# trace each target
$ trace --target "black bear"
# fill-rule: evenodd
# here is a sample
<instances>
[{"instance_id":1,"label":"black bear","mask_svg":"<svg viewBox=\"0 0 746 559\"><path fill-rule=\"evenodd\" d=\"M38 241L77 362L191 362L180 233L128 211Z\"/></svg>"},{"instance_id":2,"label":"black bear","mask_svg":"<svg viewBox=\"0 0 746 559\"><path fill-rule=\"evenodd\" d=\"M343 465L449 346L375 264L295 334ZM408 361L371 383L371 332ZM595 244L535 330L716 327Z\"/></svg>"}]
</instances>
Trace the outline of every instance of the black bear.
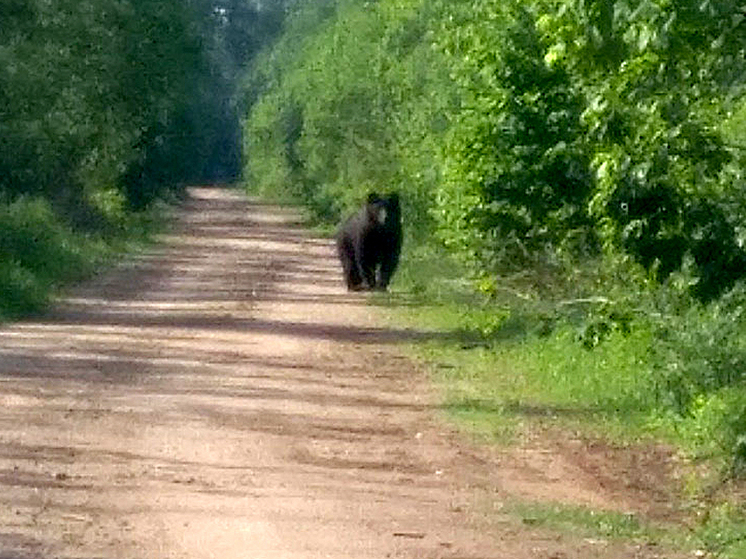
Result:
<instances>
[{"instance_id":1,"label":"black bear","mask_svg":"<svg viewBox=\"0 0 746 559\"><path fill-rule=\"evenodd\" d=\"M375 193L370 193L363 208L344 222L337 233L337 249L342 264L344 276L348 290L376 289L386 290L399 260L402 241L402 229L399 196L395 193L382 197Z\"/></svg>"}]
</instances>

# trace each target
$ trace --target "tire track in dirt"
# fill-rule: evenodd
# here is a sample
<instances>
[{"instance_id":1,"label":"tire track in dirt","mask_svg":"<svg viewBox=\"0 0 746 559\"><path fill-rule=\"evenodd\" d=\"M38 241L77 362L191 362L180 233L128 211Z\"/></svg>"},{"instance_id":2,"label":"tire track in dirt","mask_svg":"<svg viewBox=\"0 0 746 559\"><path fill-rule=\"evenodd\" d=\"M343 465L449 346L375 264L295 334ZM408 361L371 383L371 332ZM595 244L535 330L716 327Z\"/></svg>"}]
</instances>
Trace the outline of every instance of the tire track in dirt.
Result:
<instances>
[{"instance_id":1,"label":"tire track in dirt","mask_svg":"<svg viewBox=\"0 0 746 559\"><path fill-rule=\"evenodd\" d=\"M223 188L194 188L178 213L173 231L156 247L77 289L42 318L0 329L0 559L97 558L326 558L339 559L405 557L464 559L598 557L655 557L637 547L568 539L522 526L498 512L499 472L442 425L422 374L396 352L396 343L435 334L377 327L363 296L345 293L331 242L308 234L293 211L247 201L240 193Z\"/></svg>"}]
</instances>

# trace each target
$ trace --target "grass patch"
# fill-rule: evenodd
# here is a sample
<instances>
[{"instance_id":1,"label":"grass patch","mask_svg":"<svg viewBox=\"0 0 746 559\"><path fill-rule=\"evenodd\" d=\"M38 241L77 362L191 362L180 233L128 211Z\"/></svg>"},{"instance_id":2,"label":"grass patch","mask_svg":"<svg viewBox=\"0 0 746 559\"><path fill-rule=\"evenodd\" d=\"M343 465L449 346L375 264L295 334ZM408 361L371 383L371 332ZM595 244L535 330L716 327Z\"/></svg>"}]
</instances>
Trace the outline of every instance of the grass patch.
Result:
<instances>
[{"instance_id":1,"label":"grass patch","mask_svg":"<svg viewBox=\"0 0 746 559\"><path fill-rule=\"evenodd\" d=\"M700 547L708 552L711 557L739 559L746 557L746 506L743 501L737 502L732 497L729 501L710 506L700 511L702 515L702 522L696 526L693 535Z\"/></svg>"},{"instance_id":2,"label":"grass patch","mask_svg":"<svg viewBox=\"0 0 746 559\"><path fill-rule=\"evenodd\" d=\"M623 303L612 309L599 305L579 312L537 297L523 297L530 289L506 289L500 296L481 294L478 283L470 284L457 264L431 249L415 248L406 254L391 293L374 298L386 307L391 321L434 334L412 345L411 352L428 365L446 414L465 432L488 444L511 445L544 427L625 445L660 441L677 448L682 460L682 507L687 526L656 526L628 516L549 504L512 503L513 510L534 522L560 529L584 529L593 537L652 538L726 558L745 557L746 515L743 478L746 473L746 389L740 379L746 344L742 322L734 321L732 309L740 309L745 298L737 292L708 308L688 307L672 312L630 292L621 295ZM651 313L640 312L632 305L651 305Z\"/></svg>"},{"instance_id":3,"label":"grass patch","mask_svg":"<svg viewBox=\"0 0 746 559\"><path fill-rule=\"evenodd\" d=\"M578 342L576 330L567 325L544 337L532 333L530 321L517 316L504 317L502 328L489 321L484 328L491 332L486 336L471 323L475 314L462 312L457 305L442 304L437 307L410 308L397 314L397 320L404 320L412 327L449 328L451 335L421 344L415 351L431 365L432 376L441 390L445 407L459 423L467 423L469 429L482 435L491 433L499 440L518 435L526 422L551 422L571 430L581 428L623 442L630 442L665 430L666 424L650 421L650 408L655 405L650 366L645 359L649 352L650 334L643 331L627 336L615 334L602 346L589 351Z\"/></svg>"},{"instance_id":4,"label":"grass patch","mask_svg":"<svg viewBox=\"0 0 746 559\"><path fill-rule=\"evenodd\" d=\"M626 540L692 552L694 556L711 558L736 559L746 557L746 534L743 530L744 524L743 510L735 510L732 503L711 508L701 523L690 530L674 524L652 523L636 515L610 511L600 511L580 506L573 506L559 503L529 502L513 499L504 502L501 511L520 520L524 524L572 534L582 537L603 540Z\"/></svg>"},{"instance_id":5,"label":"grass patch","mask_svg":"<svg viewBox=\"0 0 746 559\"><path fill-rule=\"evenodd\" d=\"M608 511L597 511L584 507L553 503L542 503L507 500L501 511L520 519L524 524L548 528L578 535L582 537L615 540L631 540L670 545L675 544L682 547L685 543L680 535L658 526L654 526L642 520L635 515Z\"/></svg>"},{"instance_id":6,"label":"grass patch","mask_svg":"<svg viewBox=\"0 0 746 559\"><path fill-rule=\"evenodd\" d=\"M651 390L652 370L649 362L651 331L641 328L629 333L613 331L607 335L603 343L589 350L582 342L583 328L568 321L547 325L548 319L541 311L515 300L496 301L483 296L461 279L456 265L429 265L421 260L440 261L436 258L415 255L415 261L407 263L390 296L392 319L411 327L442 334L417 345L415 352L431 365L432 375L441 391L445 408L460 423L466 424L470 431L507 441L519 434L523 422L550 421L571 428L599 429L621 441L635 440L661 428L660 423L650 423L648 415L656 397ZM426 289L420 285L426 276L432 284ZM403 306L397 291L408 299Z\"/></svg>"}]
</instances>

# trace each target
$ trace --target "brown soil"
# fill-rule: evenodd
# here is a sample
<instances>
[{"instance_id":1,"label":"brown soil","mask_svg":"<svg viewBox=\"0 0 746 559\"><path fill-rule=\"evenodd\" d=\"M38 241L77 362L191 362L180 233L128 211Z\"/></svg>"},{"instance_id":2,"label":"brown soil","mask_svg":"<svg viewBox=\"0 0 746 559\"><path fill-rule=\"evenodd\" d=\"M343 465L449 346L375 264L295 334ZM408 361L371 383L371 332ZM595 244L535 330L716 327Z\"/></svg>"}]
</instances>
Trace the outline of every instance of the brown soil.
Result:
<instances>
[{"instance_id":1,"label":"brown soil","mask_svg":"<svg viewBox=\"0 0 746 559\"><path fill-rule=\"evenodd\" d=\"M0 559L159 558L460 558L631 558L676 557L644 542L622 543L552 533L501 512L502 502L511 497L552 500L664 516L670 496L665 490L670 457L658 448L639 453L598 443L541 437L510 453L482 448L463 440L442 418L423 371L398 352L397 343L428 334L382 327L362 295L345 292L331 242L304 231L294 211L247 201L240 193L223 188L195 188L176 216L176 226L157 247L77 289L43 318L0 328Z\"/></svg>"}]
</instances>

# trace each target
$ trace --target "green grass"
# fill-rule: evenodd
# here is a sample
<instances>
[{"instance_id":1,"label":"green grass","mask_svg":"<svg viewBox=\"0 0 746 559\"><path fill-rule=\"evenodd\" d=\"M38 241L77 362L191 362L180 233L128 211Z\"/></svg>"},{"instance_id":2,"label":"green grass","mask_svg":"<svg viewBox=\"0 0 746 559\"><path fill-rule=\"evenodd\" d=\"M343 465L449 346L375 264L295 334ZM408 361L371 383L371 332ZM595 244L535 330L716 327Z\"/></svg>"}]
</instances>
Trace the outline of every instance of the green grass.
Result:
<instances>
[{"instance_id":1,"label":"green grass","mask_svg":"<svg viewBox=\"0 0 746 559\"><path fill-rule=\"evenodd\" d=\"M457 267L426 263L440 260L414 254L414 262L406 263L391 295L392 320L420 329L440 333L414 348L418 355L431 365L432 375L441 391L445 408L461 423L467 424L471 431L503 440L515 434L522 421L551 421L570 428L580 427L614 433L617 438L636 439L661 426L648 421L649 410L655 406L649 357L652 338L649 330L637 329L630 333L610 332L602 343L590 350L582 343L582 328L565 320L547 326L546 313L528 307L525 302L492 300L476 293L470 284L458 279ZM401 306L402 297L407 297L407 305ZM427 288L423 287L425 277L430 282Z\"/></svg>"},{"instance_id":2,"label":"green grass","mask_svg":"<svg viewBox=\"0 0 746 559\"><path fill-rule=\"evenodd\" d=\"M553 503L527 502L513 499L506 501L501 511L518 519L527 525L546 528L583 537L604 540L624 540L657 545L667 548L697 552L697 556L740 559L746 556L746 535L743 522L742 511L734 511L730 504L713 508L702 523L691 530L672 524L652 523L632 514L595 510L585 507Z\"/></svg>"},{"instance_id":3,"label":"green grass","mask_svg":"<svg viewBox=\"0 0 746 559\"><path fill-rule=\"evenodd\" d=\"M584 538L611 541L630 541L661 546L665 549L682 551L686 553L697 551L698 555L710 558L739 559L746 557L745 509L731 503L725 503L698 511L701 516L700 521L686 526L673 522L650 521L637 514L592 509L588 507L552 502L540 502L509 498L501 501L500 512L510 516L528 526L547 529Z\"/></svg>"},{"instance_id":4,"label":"green grass","mask_svg":"<svg viewBox=\"0 0 746 559\"><path fill-rule=\"evenodd\" d=\"M412 344L410 351L428 366L445 414L463 431L486 444L515 445L533 431L544 427L625 444L660 441L678 448L680 456L691 461L691 474L682 481L682 499L688 505L688 527L658 526L629 516L547 503L513 502L510 508L516 516L561 530L584 530L595 537L650 538L728 558L746 557L741 534L746 534L746 508L742 498L733 498L723 484L730 479L735 461L732 446L746 424L746 392L743 385L723 383L720 370L729 363L740 364L741 333L735 328L725 329L730 315L712 310L685 313L671 317L665 329L642 313L618 328L615 322L589 345L589 332L603 314L567 312L541 300L514 295L531 289L505 289L506 297L485 296L466 280L458 265L429 249L418 248L406 253L391 293L374 298L385 307L390 321L422 332L421 341ZM683 406L670 397L679 382L689 384ZM728 340L707 340L706 332L726 332ZM690 354L704 356L697 362Z\"/></svg>"},{"instance_id":5,"label":"green grass","mask_svg":"<svg viewBox=\"0 0 746 559\"><path fill-rule=\"evenodd\" d=\"M474 324L475 318L486 311L467 312L459 305L443 303L437 306L408 307L396 314L395 320L406 322L410 327L440 330L448 334L418 345L414 351L431 366L432 376L441 391L445 408L462 424L475 433L507 441L519 434L525 422L550 422L571 429L580 428L622 441L630 442L663 430L665 426L651 420L650 411L655 407L650 365L647 361L651 334L642 330L625 336L619 333L611 334L604 344L589 352L578 340L578 331L566 325L547 335L539 335L531 331L532 321L497 310L495 316L501 316L502 326L496 326L497 317L485 322L481 329Z\"/></svg>"},{"instance_id":6,"label":"green grass","mask_svg":"<svg viewBox=\"0 0 746 559\"><path fill-rule=\"evenodd\" d=\"M659 526L655 526L642 520L636 515L617 512L598 511L585 507L553 503L529 503L517 500L508 500L502 509L503 512L518 518L524 523L528 525L548 528L578 535L582 537L615 540L631 540L670 545L684 546L685 542L681 533Z\"/></svg>"}]
</instances>

